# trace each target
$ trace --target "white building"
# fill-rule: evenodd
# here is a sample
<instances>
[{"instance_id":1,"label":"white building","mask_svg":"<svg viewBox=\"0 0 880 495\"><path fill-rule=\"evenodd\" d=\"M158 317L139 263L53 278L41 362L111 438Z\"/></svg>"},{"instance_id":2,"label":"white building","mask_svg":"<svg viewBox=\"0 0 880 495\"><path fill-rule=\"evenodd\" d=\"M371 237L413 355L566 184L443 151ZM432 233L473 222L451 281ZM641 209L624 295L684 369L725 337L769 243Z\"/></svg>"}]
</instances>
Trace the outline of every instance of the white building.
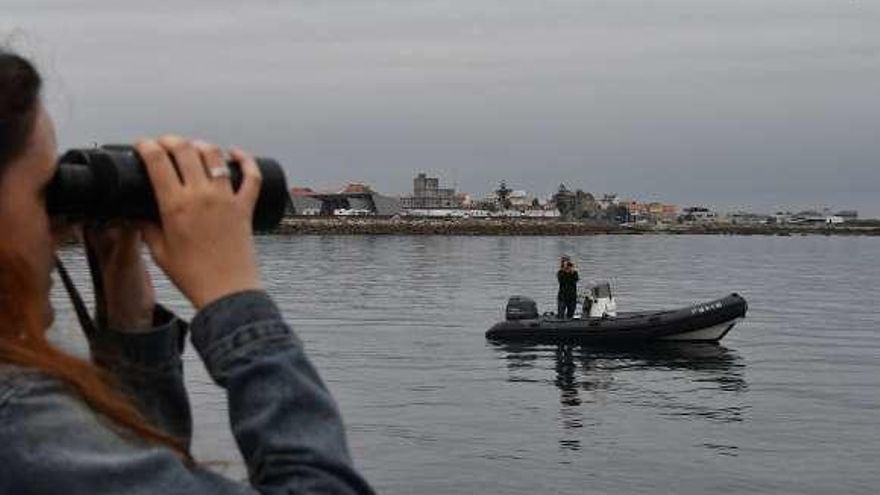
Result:
<instances>
[{"instance_id":1,"label":"white building","mask_svg":"<svg viewBox=\"0 0 880 495\"><path fill-rule=\"evenodd\" d=\"M716 222L718 218L717 213L705 207L690 207L682 209L682 219L687 222L708 223Z\"/></svg>"},{"instance_id":2,"label":"white building","mask_svg":"<svg viewBox=\"0 0 880 495\"><path fill-rule=\"evenodd\" d=\"M534 198L529 195L525 190L513 190L508 197L508 199L511 208L528 208L532 206Z\"/></svg>"}]
</instances>

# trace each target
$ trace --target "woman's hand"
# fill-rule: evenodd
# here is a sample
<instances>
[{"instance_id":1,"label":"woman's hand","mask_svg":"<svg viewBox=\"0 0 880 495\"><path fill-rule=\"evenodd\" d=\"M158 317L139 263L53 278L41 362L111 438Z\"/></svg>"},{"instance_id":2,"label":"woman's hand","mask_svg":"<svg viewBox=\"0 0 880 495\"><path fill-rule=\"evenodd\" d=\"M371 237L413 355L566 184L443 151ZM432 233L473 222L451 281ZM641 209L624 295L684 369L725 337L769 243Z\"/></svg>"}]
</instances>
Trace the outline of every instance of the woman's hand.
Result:
<instances>
[{"instance_id":1,"label":"woman's hand","mask_svg":"<svg viewBox=\"0 0 880 495\"><path fill-rule=\"evenodd\" d=\"M160 212L161 226L151 225L144 228L144 237L156 262L198 310L222 296L243 290L260 289L261 285L251 227L254 207L260 190L261 176L253 157L239 150L232 150L231 155L241 166L243 177L239 190L234 193L229 176L210 172L227 168L225 154L216 146L202 142L193 142L177 136L165 136L157 140L142 140L135 145L143 160L151 180Z\"/></svg>"},{"instance_id":2,"label":"woman's hand","mask_svg":"<svg viewBox=\"0 0 880 495\"><path fill-rule=\"evenodd\" d=\"M102 279L107 325L114 330L127 333L140 333L152 330L155 293L141 253L141 234L137 226L128 224L103 228L85 228L85 235L97 258Z\"/></svg>"}]
</instances>

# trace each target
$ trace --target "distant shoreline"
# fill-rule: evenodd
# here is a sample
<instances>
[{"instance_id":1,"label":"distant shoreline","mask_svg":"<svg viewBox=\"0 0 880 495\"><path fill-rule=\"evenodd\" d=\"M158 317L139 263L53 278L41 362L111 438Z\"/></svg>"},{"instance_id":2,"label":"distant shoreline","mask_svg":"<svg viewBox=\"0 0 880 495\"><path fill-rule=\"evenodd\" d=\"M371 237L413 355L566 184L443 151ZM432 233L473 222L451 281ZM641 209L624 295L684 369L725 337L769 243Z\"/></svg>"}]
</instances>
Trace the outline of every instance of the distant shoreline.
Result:
<instances>
[{"instance_id":1,"label":"distant shoreline","mask_svg":"<svg viewBox=\"0 0 880 495\"><path fill-rule=\"evenodd\" d=\"M807 225L741 225L720 223L700 224L680 224L656 226L637 226L627 227L601 222L566 222L544 219L506 218L470 219L427 218L337 217L303 217L284 217L280 226L271 233L281 235L444 235L467 236L575 236L598 235L764 235L771 236L818 235L880 236L880 224L819 226Z\"/></svg>"}]
</instances>

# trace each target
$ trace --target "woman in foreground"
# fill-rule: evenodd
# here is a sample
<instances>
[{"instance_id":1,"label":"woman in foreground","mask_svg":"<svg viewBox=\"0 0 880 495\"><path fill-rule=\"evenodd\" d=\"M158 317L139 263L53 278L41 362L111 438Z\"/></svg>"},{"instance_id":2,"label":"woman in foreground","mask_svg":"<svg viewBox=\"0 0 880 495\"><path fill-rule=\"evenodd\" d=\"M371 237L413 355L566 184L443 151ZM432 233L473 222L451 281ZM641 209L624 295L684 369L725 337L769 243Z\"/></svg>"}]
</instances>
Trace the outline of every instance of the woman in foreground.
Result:
<instances>
[{"instance_id":1,"label":"woman in foreground","mask_svg":"<svg viewBox=\"0 0 880 495\"><path fill-rule=\"evenodd\" d=\"M239 191L234 193L227 175L216 170L226 167L226 156L214 146L173 136L141 141L135 145L145 163L159 203L161 226L119 227L88 235L98 255L106 297L106 327L89 337L92 362L83 361L49 345L45 334L53 318L49 297L55 247L63 232L51 224L45 208L45 188L54 174L56 149L53 126L40 100L40 77L28 60L0 49L0 415L0 493L74 494L369 493L373 491L352 466L338 409L298 341L261 285L251 230L251 217L260 186L260 174L251 156L237 150L230 155L242 164L244 178ZM233 482L203 468L190 456L191 414L182 375L181 354L187 332L214 381L227 392L231 428L248 469L249 485ZM154 260L199 311L189 326L155 303L153 289L140 254L142 242L148 246Z\"/></svg>"}]
</instances>

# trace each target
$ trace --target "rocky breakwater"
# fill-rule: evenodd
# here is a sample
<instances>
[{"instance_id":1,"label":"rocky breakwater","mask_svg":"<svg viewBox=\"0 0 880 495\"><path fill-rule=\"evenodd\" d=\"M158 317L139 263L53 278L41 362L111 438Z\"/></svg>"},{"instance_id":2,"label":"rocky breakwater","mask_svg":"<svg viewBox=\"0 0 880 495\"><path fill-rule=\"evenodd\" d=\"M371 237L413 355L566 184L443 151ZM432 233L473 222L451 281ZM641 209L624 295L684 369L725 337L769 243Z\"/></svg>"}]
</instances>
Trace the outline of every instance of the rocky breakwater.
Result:
<instances>
[{"instance_id":1,"label":"rocky breakwater","mask_svg":"<svg viewBox=\"0 0 880 495\"><path fill-rule=\"evenodd\" d=\"M511 218L483 218L479 219L396 217L392 218L374 217L300 217L292 216L284 218L281 224L273 233L285 235L552 235L569 235L573 236L614 234L637 235L642 234L669 235L857 235L880 236L880 222L873 221L831 226L784 225L740 225L724 223L621 226L598 221L576 222L566 222L555 219Z\"/></svg>"},{"instance_id":2,"label":"rocky breakwater","mask_svg":"<svg viewBox=\"0 0 880 495\"><path fill-rule=\"evenodd\" d=\"M710 223L706 224L678 225L664 227L663 232L670 234L703 235L772 235L782 236L799 235L872 236L880 236L880 226L868 224L864 225L855 224L821 225L775 224L761 225L742 225L719 223Z\"/></svg>"},{"instance_id":3,"label":"rocky breakwater","mask_svg":"<svg viewBox=\"0 0 880 495\"><path fill-rule=\"evenodd\" d=\"M498 218L480 219L414 218L340 217L287 217L282 222L276 232L280 234L299 235L493 235L581 235L641 233L630 229L625 229L615 225L598 222L563 222L546 219Z\"/></svg>"}]
</instances>

